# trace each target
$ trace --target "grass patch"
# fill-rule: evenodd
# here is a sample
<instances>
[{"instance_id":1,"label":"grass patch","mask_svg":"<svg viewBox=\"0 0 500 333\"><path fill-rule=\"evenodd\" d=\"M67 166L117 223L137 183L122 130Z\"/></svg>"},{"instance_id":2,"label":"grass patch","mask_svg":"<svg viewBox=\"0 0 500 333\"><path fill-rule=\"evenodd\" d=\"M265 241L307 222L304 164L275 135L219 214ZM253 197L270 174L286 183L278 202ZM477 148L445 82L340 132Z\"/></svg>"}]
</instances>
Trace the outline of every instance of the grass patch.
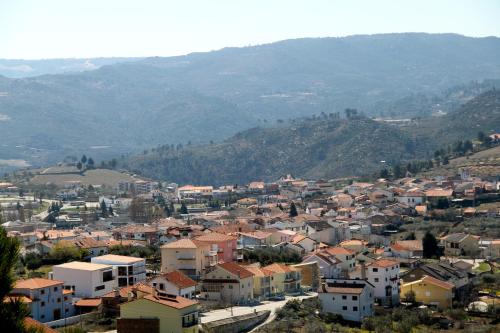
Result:
<instances>
[{"instance_id":1,"label":"grass patch","mask_svg":"<svg viewBox=\"0 0 500 333\"><path fill-rule=\"evenodd\" d=\"M473 270L478 273L482 273L487 272L491 270L491 268L489 264L485 262L483 262L479 264L480 265Z\"/></svg>"}]
</instances>

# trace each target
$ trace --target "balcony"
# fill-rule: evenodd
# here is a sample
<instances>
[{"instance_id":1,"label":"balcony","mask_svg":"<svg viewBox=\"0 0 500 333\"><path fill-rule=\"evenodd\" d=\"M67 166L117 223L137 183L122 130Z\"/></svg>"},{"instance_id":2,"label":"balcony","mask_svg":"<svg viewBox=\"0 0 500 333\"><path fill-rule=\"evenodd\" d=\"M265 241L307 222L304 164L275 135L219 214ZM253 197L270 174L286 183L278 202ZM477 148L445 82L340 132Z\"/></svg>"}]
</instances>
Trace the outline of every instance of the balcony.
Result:
<instances>
[{"instance_id":1,"label":"balcony","mask_svg":"<svg viewBox=\"0 0 500 333\"><path fill-rule=\"evenodd\" d=\"M245 247L241 244L237 244L236 248L237 250L241 250Z\"/></svg>"},{"instance_id":2,"label":"balcony","mask_svg":"<svg viewBox=\"0 0 500 333\"><path fill-rule=\"evenodd\" d=\"M217 251L209 251L205 253L205 256L210 257L218 256L217 255Z\"/></svg>"},{"instance_id":3,"label":"balcony","mask_svg":"<svg viewBox=\"0 0 500 333\"><path fill-rule=\"evenodd\" d=\"M176 256L177 260L194 260L196 259L195 255L189 254L179 254Z\"/></svg>"}]
</instances>

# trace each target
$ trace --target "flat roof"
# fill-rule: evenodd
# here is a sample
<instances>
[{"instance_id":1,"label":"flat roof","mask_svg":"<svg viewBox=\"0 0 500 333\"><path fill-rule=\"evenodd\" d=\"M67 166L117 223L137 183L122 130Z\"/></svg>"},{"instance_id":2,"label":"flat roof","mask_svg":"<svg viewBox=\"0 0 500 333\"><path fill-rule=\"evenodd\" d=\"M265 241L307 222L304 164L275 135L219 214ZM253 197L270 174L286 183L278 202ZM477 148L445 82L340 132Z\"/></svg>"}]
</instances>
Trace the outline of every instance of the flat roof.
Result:
<instances>
[{"instance_id":1,"label":"flat roof","mask_svg":"<svg viewBox=\"0 0 500 333\"><path fill-rule=\"evenodd\" d=\"M73 261L74 262L70 262L54 266L55 267L74 269L78 270L93 271L104 269L112 268L112 266L110 265L105 264L89 263L85 262Z\"/></svg>"},{"instance_id":2,"label":"flat roof","mask_svg":"<svg viewBox=\"0 0 500 333\"><path fill-rule=\"evenodd\" d=\"M145 259L136 257L128 256L116 255L112 254L108 254L106 255L98 256L91 259L92 263L95 260L99 260L112 262L121 263L132 263L142 261L146 260Z\"/></svg>"}]
</instances>

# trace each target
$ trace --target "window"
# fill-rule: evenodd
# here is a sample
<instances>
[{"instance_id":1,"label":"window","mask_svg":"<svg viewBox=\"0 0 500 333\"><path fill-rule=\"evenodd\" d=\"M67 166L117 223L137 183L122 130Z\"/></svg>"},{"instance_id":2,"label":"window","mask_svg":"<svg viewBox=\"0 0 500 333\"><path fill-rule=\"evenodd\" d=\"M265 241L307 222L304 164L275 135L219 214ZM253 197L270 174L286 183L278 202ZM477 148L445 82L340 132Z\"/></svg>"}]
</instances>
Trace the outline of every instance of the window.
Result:
<instances>
[{"instance_id":1,"label":"window","mask_svg":"<svg viewBox=\"0 0 500 333\"><path fill-rule=\"evenodd\" d=\"M378 268L372 268L373 273L374 272L378 272Z\"/></svg>"},{"instance_id":2,"label":"window","mask_svg":"<svg viewBox=\"0 0 500 333\"><path fill-rule=\"evenodd\" d=\"M231 285L228 286L229 289L233 289L233 286Z\"/></svg>"},{"instance_id":3,"label":"window","mask_svg":"<svg viewBox=\"0 0 500 333\"><path fill-rule=\"evenodd\" d=\"M100 285L100 286L95 287L95 291L97 291L105 289L105 286L104 285Z\"/></svg>"},{"instance_id":4,"label":"window","mask_svg":"<svg viewBox=\"0 0 500 333\"><path fill-rule=\"evenodd\" d=\"M346 311L347 310L347 306L344 306L343 305L342 310Z\"/></svg>"},{"instance_id":5,"label":"window","mask_svg":"<svg viewBox=\"0 0 500 333\"><path fill-rule=\"evenodd\" d=\"M68 299L68 297L66 295L64 298L64 301L67 301Z\"/></svg>"},{"instance_id":6,"label":"window","mask_svg":"<svg viewBox=\"0 0 500 333\"><path fill-rule=\"evenodd\" d=\"M374 282L379 282L379 278L374 278Z\"/></svg>"},{"instance_id":7,"label":"window","mask_svg":"<svg viewBox=\"0 0 500 333\"><path fill-rule=\"evenodd\" d=\"M346 295L342 295L342 299L345 300L347 299L347 296Z\"/></svg>"},{"instance_id":8,"label":"window","mask_svg":"<svg viewBox=\"0 0 500 333\"><path fill-rule=\"evenodd\" d=\"M426 291L425 294L428 298L429 297L431 296L431 292L430 291Z\"/></svg>"},{"instance_id":9,"label":"window","mask_svg":"<svg viewBox=\"0 0 500 333\"><path fill-rule=\"evenodd\" d=\"M45 315L41 315L41 319L44 319L45 317Z\"/></svg>"},{"instance_id":10,"label":"window","mask_svg":"<svg viewBox=\"0 0 500 333\"><path fill-rule=\"evenodd\" d=\"M165 288L163 283L160 283L159 286L160 290L164 290Z\"/></svg>"},{"instance_id":11,"label":"window","mask_svg":"<svg viewBox=\"0 0 500 333\"><path fill-rule=\"evenodd\" d=\"M357 306L353 306L353 311L356 311L354 312L358 311L358 307Z\"/></svg>"},{"instance_id":12,"label":"window","mask_svg":"<svg viewBox=\"0 0 500 333\"><path fill-rule=\"evenodd\" d=\"M40 292L41 295L44 295L45 294L45 290L43 289L41 289Z\"/></svg>"},{"instance_id":13,"label":"window","mask_svg":"<svg viewBox=\"0 0 500 333\"><path fill-rule=\"evenodd\" d=\"M154 282L153 284L153 288L154 286L156 289L157 283Z\"/></svg>"},{"instance_id":14,"label":"window","mask_svg":"<svg viewBox=\"0 0 500 333\"><path fill-rule=\"evenodd\" d=\"M45 306L45 302L43 300L41 303L41 307Z\"/></svg>"},{"instance_id":15,"label":"window","mask_svg":"<svg viewBox=\"0 0 500 333\"><path fill-rule=\"evenodd\" d=\"M60 303L61 302L61 298L57 298L57 303Z\"/></svg>"},{"instance_id":16,"label":"window","mask_svg":"<svg viewBox=\"0 0 500 333\"><path fill-rule=\"evenodd\" d=\"M332 300L335 301L335 297L332 297Z\"/></svg>"},{"instance_id":17,"label":"window","mask_svg":"<svg viewBox=\"0 0 500 333\"><path fill-rule=\"evenodd\" d=\"M353 295L352 298L353 301L358 300L358 296L357 295Z\"/></svg>"},{"instance_id":18,"label":"window","mask_svg":"<svg viewBox=\"0 0 500 333\"><path fill-rule=\"evenodd\" d=\"M113 280L112 270L108 270L110 271L104 271L102 277L103 275L103 282L107 282Z\"/></svg>"},{"instance_id":19,"label":"window","mask_svg":"<svg viewBox=\"0 0 500 333\"><path fill-rule=\"evenodd\" d=\"M54 291L58 291L58 287L54 287Z\"/></svg>"}]
</instances>

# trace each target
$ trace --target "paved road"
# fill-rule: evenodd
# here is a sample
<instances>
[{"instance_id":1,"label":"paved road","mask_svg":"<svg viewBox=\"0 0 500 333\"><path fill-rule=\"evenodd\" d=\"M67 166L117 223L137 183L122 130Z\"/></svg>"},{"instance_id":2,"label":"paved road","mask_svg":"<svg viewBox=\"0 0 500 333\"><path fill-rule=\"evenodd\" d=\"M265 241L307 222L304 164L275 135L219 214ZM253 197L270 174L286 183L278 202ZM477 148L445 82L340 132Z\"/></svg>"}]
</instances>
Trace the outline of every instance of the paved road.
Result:
<instances>
[{"instance_id":1,"label":"paved road","mask_svg":"<svg viewBox=\"0 0 500 333\"><path fill-rule=\"evenodd\" d=\"M317 293L310 293L307 295L294 297L286 296L286 299L282 301L266 301L259 305L255 306L236 306L232 308L232 314L230 308L221 309L202 313L201 316L201 323L206 323L211 322L216 320L225 319L229 317L234 316L242 315L251 313L255 311L271 310L270 319L274 318L276 311L277 310L286 304L287 301L294 299L298 299L300 300L317 296Z\"/></svg>"}]
</instances>

